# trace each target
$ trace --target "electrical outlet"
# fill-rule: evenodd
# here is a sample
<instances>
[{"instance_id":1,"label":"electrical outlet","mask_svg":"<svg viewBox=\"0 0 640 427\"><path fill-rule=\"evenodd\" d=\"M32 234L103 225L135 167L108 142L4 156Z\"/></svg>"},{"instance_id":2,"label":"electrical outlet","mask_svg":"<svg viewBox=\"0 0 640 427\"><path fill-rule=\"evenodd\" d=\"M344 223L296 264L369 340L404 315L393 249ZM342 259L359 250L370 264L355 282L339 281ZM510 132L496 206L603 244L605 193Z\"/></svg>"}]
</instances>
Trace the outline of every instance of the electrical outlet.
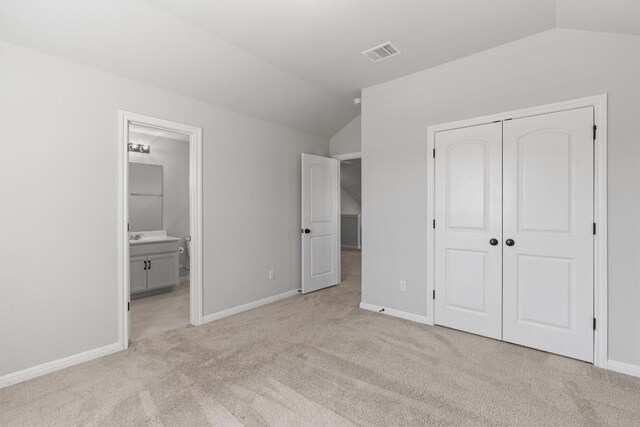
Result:
<instances>
[{"instance_id":1,"label":"electrical outlet","mask_svg":"<svg viewBox=\"0 0 640 427\"><path fill-rule=\"evenodd\" d=\"M405 292L406 290L406 281L402 280L400 282L400 291Z\"/></svg>"},{"instance_id":2,"label":"electrical outlet","mask_svg":"<svg viewBox=\"0 0 640 427\"><path fill-rule=\"evenodd\" d=\"M272 280L275 278L275 271L272 269L268 271L268 277L271 281Z\"/></svg>"}]
</instances>

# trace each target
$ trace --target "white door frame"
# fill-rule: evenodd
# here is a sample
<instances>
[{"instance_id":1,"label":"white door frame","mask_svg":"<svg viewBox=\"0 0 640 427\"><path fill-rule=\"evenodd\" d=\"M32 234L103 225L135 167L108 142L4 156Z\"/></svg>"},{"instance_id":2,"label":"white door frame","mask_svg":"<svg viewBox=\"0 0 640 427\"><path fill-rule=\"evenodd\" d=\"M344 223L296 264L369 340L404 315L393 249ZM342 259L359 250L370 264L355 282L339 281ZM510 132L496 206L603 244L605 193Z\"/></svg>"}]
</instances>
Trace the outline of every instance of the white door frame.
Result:
<instances>
[{"instance_id":1,"label":"white door frame","mask_svg":"<svg viewBox=\"0 0 640 427\"><path fill-rule=\"evenodd\" d=\"M197 326L203 324L202 225L202 128L170 121L140 114L119 110L118 167L119 172L118 207L118 236L119 318L119 342L122 349L128 348L129 333L127 320L128 316L128 306L130 299L129 253L128 210L128 191L129 185L128 162L128 129L130 124L142 125L185 134L189 136L190 161L189 172L189 185L190 233L192 238L190 258L190 324Z\"/></svg>"},{"instance_id":2,"label":"white door frame","mask_svg":"<svg viewBox=\"0 0 640 427\"><path fill-rule=\"evenodd\" d=\"M362 152L353 152L351 153L338 154L331 157L333 158L341 161L344 160L350 160L355 159L362 158Z\"/></svg>"},{"instance_id":3,"label":"white door frame","mask_svg":"<svg viewBox=\"0 0 640 427\"><path fill-rule=\"evenodd\" d=\"M435 200L435 161L432 153L435 147L435 136L436 132L472 126L511 119L551 113L566 110L587 107L594 107L594 122L597 128L594 157L594 220L598 229L594 241L594 316L597 320L597 327L594 334L594 365L603 368L607 368L608 348L607 344L608 328L608 309L607 294L608 290L607 269L607 105L607 94L593 96L550 104L436 125L427 126L427 144L428 152L427 167L428 172L427 193L428 207L427 218L428 222L427 241L429 252L427 258L427 292L429 296L427 323L433 325L435 304L432 298L435 282L434 268L435 264L435 234L432 225L435 218L434 204Z\"/></svg>"}]
</instances>

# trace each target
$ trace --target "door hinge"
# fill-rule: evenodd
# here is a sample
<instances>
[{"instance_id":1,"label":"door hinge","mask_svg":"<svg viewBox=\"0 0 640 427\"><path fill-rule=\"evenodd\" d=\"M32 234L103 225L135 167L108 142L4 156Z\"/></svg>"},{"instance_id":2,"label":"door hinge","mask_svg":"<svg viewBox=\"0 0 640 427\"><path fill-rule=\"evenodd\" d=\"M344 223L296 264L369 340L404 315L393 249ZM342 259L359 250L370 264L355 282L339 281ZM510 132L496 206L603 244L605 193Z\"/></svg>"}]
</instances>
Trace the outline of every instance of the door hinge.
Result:
<instances>
[{"instance_id":1,"label":"door hinge","mask_svg":"<svg viewBox=\"0 0 640 427\"><path fill-rule=\"evenodd\" d=\"M432 154L433 156L434 159L436 155L436 151L434 147Z\"/></svg>"},{"instance_id":2,"label":"door hinge","mask_svg":"<svg viewBox=\"0 0 640 427\"><path fill-rule=\"evenodd\" d=\"M596 235L596 224L594 221L593 226L593 235Z\"/></svg>"},{"instance_id":3,"label":"door hinge","mask_svg":"<svg viewBox=\"0 0 640 427\"><path fill-rule=\"evenodd\" d=\"M130 311L130 302L128 302L127 305L127 311Z\"/></svg>"},{"instance_id":4,"label":"door hinge","mask_svg":"<svg viewBox=\"0 0 640 427\"><path fill-rule=\"evenodd\" d=\"M593 329L595 332L596 328L596 318L593 318Z\"/></svg>"},{"instance_id":5,"label":"door hinge","mask_svg":"<svg viewBox=\"0 0 640 427\"><path fill-rule=\"evenodd\" d=\"M597 130L597 126L595 125L593 125L593 138L594 142L596 140Z\"/></svg>"},{"instance_id":6,"label":"door hinge","mask_svg":"<svg viewBox=\"0 0 640 427\"><path fill-rule=\"evenodd\" d=\"M436 300L435 299L436 297L436 292L434 289L432 292L432 299Z\"/></svg>"},{"instance_id":7,"label":"door hinge","mask_svg":"<svg viewBox=\"0 0 640 427\"><path fill-rule=\"evenodd\" d=\"M436 226L436 221L434 218L433 223L433 227L435 230Z\"/></svg>"}]
</instances>

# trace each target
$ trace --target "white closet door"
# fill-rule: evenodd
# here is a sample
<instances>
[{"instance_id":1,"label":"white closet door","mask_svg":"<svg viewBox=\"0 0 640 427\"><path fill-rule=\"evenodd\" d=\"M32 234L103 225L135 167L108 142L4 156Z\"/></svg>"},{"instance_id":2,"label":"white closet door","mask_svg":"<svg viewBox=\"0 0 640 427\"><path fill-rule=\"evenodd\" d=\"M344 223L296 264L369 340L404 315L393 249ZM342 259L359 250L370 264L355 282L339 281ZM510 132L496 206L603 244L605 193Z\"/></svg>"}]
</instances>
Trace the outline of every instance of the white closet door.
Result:
<instances>
[{"instance_id":1,"label":"white closet door","mask_svg":"<svg viewBox=\"0 0 640 427\"><path fill-rule=\"evenodd\" d=\"M493 123L467 128L438 132L435 137L436 154L435 165L435 210L436 218L435 241L435 324L446 326L497 339L501 339L502 291L501 287L502 275L502 124Z\"/></svg>"},{"instance_id":2,"label":"white closet door","mask_svg":"<svg viewBox=\"0 0 640 427\"><path fill-rule=\"evenodd\" d=\"M503 338L507 341L586 361L593 362L593 135L593 108L588 107L504 122L504 176L504 229Z\"/></svg>"}]
</instances>

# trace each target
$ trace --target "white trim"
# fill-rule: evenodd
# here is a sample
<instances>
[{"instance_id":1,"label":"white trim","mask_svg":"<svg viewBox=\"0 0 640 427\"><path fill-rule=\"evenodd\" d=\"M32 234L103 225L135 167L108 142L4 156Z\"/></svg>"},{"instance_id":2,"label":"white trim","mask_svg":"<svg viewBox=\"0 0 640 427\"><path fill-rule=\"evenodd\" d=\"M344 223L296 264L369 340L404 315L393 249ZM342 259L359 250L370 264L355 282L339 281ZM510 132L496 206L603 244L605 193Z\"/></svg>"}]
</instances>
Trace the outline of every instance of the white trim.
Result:
<instances>
[{"instance_id":1,"label":"white trim","mask_svg":"<svg viewBox=\"0 0 640 427\"><path fill-rule=\"evenodd\" d=\"M118 293L118 332L119 342L121 351L128 348L128 340L129 336L128 323L128 307L130 302L129 287L130 274L129 269L129 262L124 261L130 258L129 249L128 206L128 119L123 111L118 111L118 118L119 133L118 144L118 213L117 217L118 267L118 274L119 278Z\"/></svg>"},{"instance_id":2,"label":"white trim","mask_svg":"<svg viewBox=\"0 0 640 427\"><path fill-rule=\"evenodd\" d=\"M215 313L204 316L202 323L206 323L221 319L230 316L265 305L284 299L294 296L299 294L300 290L299 289L295 289L259 300L228 309Z\"/></svg>"},{"instance_id":3,"label":"white trim","mask_svg":"<svg viewBox=\"0 0 640 427\"><path fill-rule=\"evenodd\" d=\"M608 204L607 185L608 173L607 169L608 161L608 117L607 113L608 103L607 94L591 98L594 109L594 122L597 127L594 151L594 219L597 225L596 236L594 242L594 316L597 320L596 330L594 334L594 366L606 368L608 359Z\"/></svg>"},{"instance_id":4,"label":"white trim","mask_svg":"<svg viewBox=\"0 0 640 427\"><path fill-rule=\"evenodd\" d=\"M607 369L617 372L637 377L640 377L640 366L623 362L612 360L607 360Z\"/></svg>"},{"instance_id":5,"label":"white trim","mask_svg":"<svg viewBox=\"0 0 640 427\"><path fill-rule=\"evenodd\" d=\"M357 227L358 235L358 249L361 249L362 247L362 238L361 234L362 226L362 219L361 221L362 216L360 213L358 216L358 223Z\"/></svg>"},{"instance_id":6,"label":"white trim","mask_svg":"<svg viewBox=\"0 0 640 427\"><path fill-rule=\"evenodd\" d=\"M342 263L341 250L340 246L342 241L341 238L341 190L342 190L341 183L341 164L338 159L336 183L338 187L336 193L337 214L336 218L337 226L337 246L338 256L337 254L338 281L335 285L342 283ZM300 221L304 221L304 216L302 216ZM301 256L304 256L304 251L301 251ZM301 284L304 279L304 275L301 278ZM302 290L302 284L301 286L301 292ZM302 245L304 244L302 241ZM303 263L304 265L304 258Z\"/></svg>"},{"instance_id":7,"label":"white trim","mask_svg":"<svg viewBox=\"0 0 640 427\"><path fill-rule=\"evenodd\" d=\"M388 308L372 304L361 302L359 306L362 310L363 309L395 317L416 322L423 324L430 324L428 317L415 314L393 309Z\"/></svg>"},{"instance_id":8,"label":"white trim","mask_svg":"<svg viewBox=\"0 0 640 427\"><path fill-rule=\"evenodd\" d=\"M353 152L351 153L338 154L331 157L333 158L341 161L344 160L350 160L355 159L362 158L362 152Z\"/></svg>"},{"instance_id":9,"label":"white trim","mask_svg":"<svg viewBox=\"0 0 640 427\"><path fill-rule=\"evenodd\" d=\"M427 126L427 169L428 173L427 192L428 211L427 216L427 242L429 254L427 258L427 293L429 297L427 321L433 325L435 304L431 296L434 289L435 239L434 231L431 225L435 217L434 205L435 161L432 155L436 132L484 124L507 119L519 118L590 106L594 108L594 121L597 127L594 158L594 219L597 225L597 233L594 240L594 315L597 320L597 328L594 334L594 365L606 369L608 352L607 345L608 326L607 321L608 317L607 296L608 284L607 273L607 155L607 94L594 96L496 114L437 125Z\"/></svg>"},{"instance_id":10,"label":"white trim","mask_svg":"<svg viewBox=\"0 0 640 427\"><path fill-rule=\"evenodd\" d=\"M192 250L190 256L190 323L195 326L203 324L202 315L203 306L202 255L202 128L126 111L119 110L119 138L118 142L119 160L118 229L118 256L120 284L119 289L119 341L121 350L128 348L128 313L126 309L130 300L129 289L129 246L127 225L128 219L128 152L127 148L129 124L142 125L189 135L190 162L189 171L189 198L191 246Z\"/></svg>"},{"instance_id":11,"label":"white trim","mask_svg":"<svg viewBox=\"0 0 640 427\"><path fill-rule=\"evenodd\" d=\"M9 386L75 365L83 363L94 359L121 351L121 344L118 342L112 344L87 351L35 366L0 377L0 389Z\"/></svg>"}]
</instances>

